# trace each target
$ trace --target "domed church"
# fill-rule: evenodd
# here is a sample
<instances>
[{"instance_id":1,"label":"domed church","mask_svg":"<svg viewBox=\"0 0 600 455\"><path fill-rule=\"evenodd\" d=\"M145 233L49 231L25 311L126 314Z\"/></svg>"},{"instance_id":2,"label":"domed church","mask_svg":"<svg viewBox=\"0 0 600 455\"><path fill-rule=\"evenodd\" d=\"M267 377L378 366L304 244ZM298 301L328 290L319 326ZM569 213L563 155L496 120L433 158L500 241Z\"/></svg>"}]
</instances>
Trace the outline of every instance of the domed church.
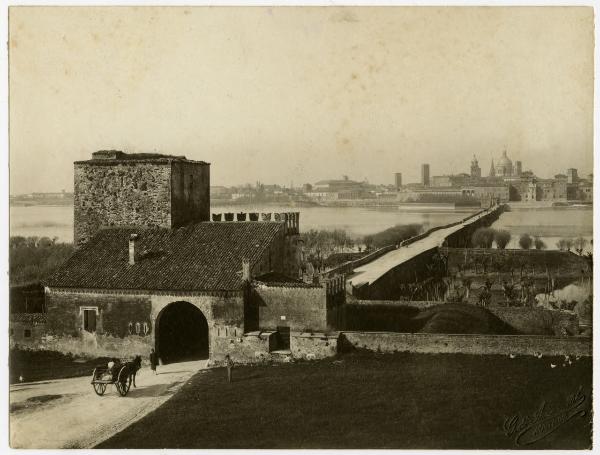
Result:
<instances>
[{"instance_id":1,"label":"domed church","mask_svg":"<svg viewBox=\"0 0 600 455\"><path fill-rule=\"evenodd\" d=\"M508 157L505 149L501 158L495 166L495 175L498 177L506 177L513 176L513 165L512 161Z\"/></svg>"}]
</instances>

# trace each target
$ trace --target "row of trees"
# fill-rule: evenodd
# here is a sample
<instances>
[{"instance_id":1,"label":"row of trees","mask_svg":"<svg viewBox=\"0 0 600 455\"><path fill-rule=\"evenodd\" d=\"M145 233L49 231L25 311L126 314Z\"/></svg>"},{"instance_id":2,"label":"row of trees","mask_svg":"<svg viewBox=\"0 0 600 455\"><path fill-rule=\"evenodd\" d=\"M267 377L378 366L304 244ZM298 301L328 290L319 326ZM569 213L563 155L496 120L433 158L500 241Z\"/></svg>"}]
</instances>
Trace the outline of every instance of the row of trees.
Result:
<instances>
[{"instance_id":1,"label":"row of trees","mask_svg":"<svg viewBox=\"0 0 600 455\"><path fill-rule=\"evenodd\" d=\"M498 230L487 227L477 229L472 236L472 243L475 247L484 248L492 248L493 243L495 242L498 249L505 249L508 244L510 243L512 236L510 232L506 230ZM539 250L546 249L546 244L539 236L532 237L526 233L520 236L519 240L519 244L522 249L530 249L534 247Z\"/></svg>"},{"instance_id":2,"label":"row of trees","mask_svg":"<svg viewBox=\"0 0 600 455\"><path fill-rule=\"evenodd\" d=\"M510 242L512 237L510 232L506 230L497 230L488 227L486 228L480 228L475 231L472 236L472 243L474 247L485 248L491 248L495 241L497 249L505 249ZM573 250L580 255L583 255L587 245L593 243L580 236L574 239L564 238L559 240L556 244L557 248L562 251L569 251ZM526 250L534 248L538 250L543 250L547 248L546 243L538 236L533 237L526 232L519 237L518 243L521 248Z\"/></svg>"},{"instance_id":3,"label":"row of trees","mask_svg":"<svg viewBox=\"0 0 600 455\"><path fill-rule=\"evenodd\" d=\"M562 251L571 251L573 248L581 257L583 254L585 249L588 244L587 239L580 236L574 239L570 239L566 238L560 239L556 244L557 248ZM593 240L590 240L589 243L593 245Z\"/></svg>"},{"instance_id":4,"label":"row of trees","mask_svg":"<svg viewBox=\"0 0 600 455\"><path fill-rule=\"evenodd\" d=\"M51 273L73 253L74 249L72 244L57 242L57 238L51 239L47 237L28 237L16 236L9 239L9 281L11 286L27 284L39 281Z\"/></svg>"}]
</instances>

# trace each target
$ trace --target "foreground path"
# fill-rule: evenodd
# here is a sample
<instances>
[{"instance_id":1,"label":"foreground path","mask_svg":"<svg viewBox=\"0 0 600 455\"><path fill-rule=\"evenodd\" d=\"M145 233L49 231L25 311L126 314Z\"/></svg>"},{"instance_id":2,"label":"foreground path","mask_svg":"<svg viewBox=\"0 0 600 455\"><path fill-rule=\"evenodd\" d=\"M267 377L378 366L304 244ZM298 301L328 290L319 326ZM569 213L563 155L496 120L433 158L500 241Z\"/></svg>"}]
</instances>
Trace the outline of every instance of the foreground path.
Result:
<instances>
[{"instance_id":1,"label":"foreground path","mask_svg":"<svg viewBox=\"0 0 600 455\"><path fill-rule=\"evenodd\" d=\"M126 397L120 397L113 385L108 387L104 396L100 397L95 394L90 383L91 375L77 378L45 381L10 386L10 445L14 448L45 448L49 449L72 448L90 448L125 428L165 402L197 371L206 367L206 360L177 363L159 367L159 375L153 375L149 368L143 368L138 372L136 389L132 388Z\"/></svg>"}]
</instances>

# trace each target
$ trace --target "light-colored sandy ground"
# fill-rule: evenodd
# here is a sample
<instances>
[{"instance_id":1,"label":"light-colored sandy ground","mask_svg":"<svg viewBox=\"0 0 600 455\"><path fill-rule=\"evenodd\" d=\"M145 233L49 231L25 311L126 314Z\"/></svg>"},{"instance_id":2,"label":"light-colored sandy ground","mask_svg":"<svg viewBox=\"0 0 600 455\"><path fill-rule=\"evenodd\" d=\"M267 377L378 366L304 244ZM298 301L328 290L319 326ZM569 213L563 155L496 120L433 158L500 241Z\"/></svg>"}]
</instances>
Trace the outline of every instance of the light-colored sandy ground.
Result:
<instances>
[{"instance_id":1,"label":"light-colored sandy ground","mask_svg":"<svg viewBox=\"0 0 600 455\"><path fill-rule=\"evenodd\" d=\"M143 368L138 372L136 389L132 387L126 397L121 397L114 386L108 386L104 396L97 396L90 383L91 376L77 378L46 381L14 385L10 387L10 445L14 448L58 449L63 448L90 448L123 429L156 408L170 398L195 372L206 367L206 360L171 364L157 368L160 374L154 376L149 368Z\"/></svg>"}]
</instances>

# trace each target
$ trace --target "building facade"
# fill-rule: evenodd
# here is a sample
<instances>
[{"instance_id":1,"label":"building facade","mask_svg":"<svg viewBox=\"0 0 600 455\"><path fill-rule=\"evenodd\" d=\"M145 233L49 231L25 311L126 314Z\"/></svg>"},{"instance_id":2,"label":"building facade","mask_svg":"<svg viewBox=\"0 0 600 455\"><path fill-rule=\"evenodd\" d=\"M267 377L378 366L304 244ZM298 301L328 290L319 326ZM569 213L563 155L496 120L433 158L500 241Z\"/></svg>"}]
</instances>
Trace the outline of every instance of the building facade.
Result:
<instances>
[{"instance_id":1,"label":"building facade","mask_svg":"<svg viewBox=\"0 0 600 455\"><path fill-rule=\"evenodd\" d=\"M75 217L75 230L83 240L74 255L43 281L46 311L44 346L49 349L98 356L128 357L147 354L154 347L162 362L171 362L194 357L219 361L227 354L239 361L250 361L268 356L277 348L303 346L302 356L308 343L318 349L321 338L306 340L294 330L333 331L340 322L345 295L342 277L335 277L321 284L305 285L298 279L303 258L298 212L267 214L247 218L239 213L236 221L192 221L172 227L172 220L186 220L176 199L183 196L186 207L209 207L209 201L198 200L209 193L195 190L194 169L202 176L207 164L188 166L171 157L152 156L150 163L136 155L136 160L121 153L114 158L93 158L97 160L117 160L123 164L83 164L77 179L86 186L79 189L80 202L92 203L94 212L101 214L104 220L126 220L123 207L116 207L115 201L139 201L151 188L155 200L162 203L138 206L137 216L130 215L130 225L91 223L88 218ZM100 193L97 200L91 200L90 189L117 180L110 191ZM171 192L182 180L191 186L173 199ZM146 180L147 186L132 186L133 176L138 176L134 181ZM327 339L327 353L336 341ZM225 220L233 220L233 214L225 214ZM121 191L139 193L123 195Z\"/></svg>"}]
</instances>

